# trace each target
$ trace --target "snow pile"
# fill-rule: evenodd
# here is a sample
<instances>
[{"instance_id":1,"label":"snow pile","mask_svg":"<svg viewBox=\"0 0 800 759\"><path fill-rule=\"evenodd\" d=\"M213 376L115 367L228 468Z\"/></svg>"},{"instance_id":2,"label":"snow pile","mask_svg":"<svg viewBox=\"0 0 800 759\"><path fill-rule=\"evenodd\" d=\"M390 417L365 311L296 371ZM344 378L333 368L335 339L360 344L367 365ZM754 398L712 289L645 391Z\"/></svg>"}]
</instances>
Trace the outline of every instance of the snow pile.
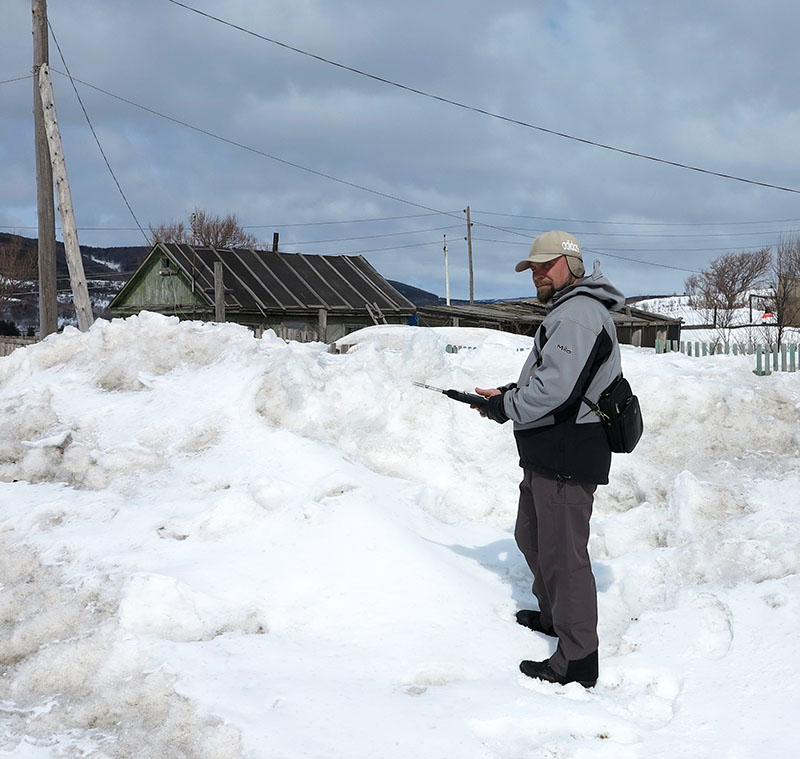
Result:
<instances>
[{"instance_id":1,"label":"snow pile","mask_svg":"<svg viewBox=\"0 0 800 759\"><path fill-rule=\"evenodd\" d=\"M754 376L748 356L689 357L623 347L623 366L642 402L647 432L635 454L615 457L611 484L598 491L591 544L600 594L601 679L594 690L537 683L518 674L519 659L548 657L554 642L514 625L514 610L530 604L530 576L511 538L519 473L511 430L412 382L464 389L515 381L531 340L482 330L374 328L349 337L347 354L331 354L323 344L286 343L270 333L258 340L240 326L188 322L147 314L94 325L86 335L71 329L0 360L0 540L0 662L0 755L20 757L348 757L625 757L788 756L792 751L791 715L800 694L796 632L800 620L798 510L800 448L797 375Z\"/></svg>"}]
</instances>

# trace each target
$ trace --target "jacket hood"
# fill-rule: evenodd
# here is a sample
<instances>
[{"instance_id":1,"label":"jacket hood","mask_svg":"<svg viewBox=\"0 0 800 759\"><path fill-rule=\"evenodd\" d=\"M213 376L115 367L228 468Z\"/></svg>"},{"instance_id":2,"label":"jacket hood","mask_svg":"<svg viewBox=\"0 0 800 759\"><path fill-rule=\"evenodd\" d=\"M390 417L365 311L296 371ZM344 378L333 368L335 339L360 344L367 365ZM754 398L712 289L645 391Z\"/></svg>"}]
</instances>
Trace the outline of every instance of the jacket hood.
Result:
<instances>
[{"instance_id":1,"label":"jacket hood","mask_svg":"<svg viewBox=\"0 0 800 759\"><path fill-rule=\"evenodd\" d=\"M619 311L625 306L625 296L601 273L599 261L595 260L592 273L588 274L556 293L548 305L550 309L554 308L570 298L581 294L590 296L602 302L609 311Z\"/></svg>"}]
</instances>

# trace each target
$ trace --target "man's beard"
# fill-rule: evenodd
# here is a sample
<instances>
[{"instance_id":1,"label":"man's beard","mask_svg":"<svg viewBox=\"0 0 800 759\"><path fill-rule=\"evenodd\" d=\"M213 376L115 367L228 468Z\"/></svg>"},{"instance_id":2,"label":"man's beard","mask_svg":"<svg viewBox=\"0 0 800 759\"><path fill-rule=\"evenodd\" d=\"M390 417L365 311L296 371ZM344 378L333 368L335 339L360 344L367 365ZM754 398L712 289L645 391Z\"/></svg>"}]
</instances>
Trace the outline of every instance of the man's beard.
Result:
<instances>
[{"instance_id":1,"label":"man's beard","mask_svg":"<svg viewBox=\"0 0 800 759\"><path fill-rule=\"evenodd\" d=\"M537 298L541 304L545 304L550 301L555 293L555 289L553 284L549 282L544 282L537 286Z\"/></svg>"}]
</instances>

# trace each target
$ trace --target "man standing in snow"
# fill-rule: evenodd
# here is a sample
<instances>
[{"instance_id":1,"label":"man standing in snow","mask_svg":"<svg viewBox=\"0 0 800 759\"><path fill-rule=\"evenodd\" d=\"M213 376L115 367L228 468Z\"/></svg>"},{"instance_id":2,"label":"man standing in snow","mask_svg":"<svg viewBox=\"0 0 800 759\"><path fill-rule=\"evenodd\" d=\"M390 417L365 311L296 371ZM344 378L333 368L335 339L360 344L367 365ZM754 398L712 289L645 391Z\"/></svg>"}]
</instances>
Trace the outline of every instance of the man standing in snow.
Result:
<instances>
[{"instance_id":1,"label":"man standing in snow","mask_svg":"<svg viewBox=\"0 0 800 759\"><path fill-rule=\"evenodd\" d=\"M493 389L476 388L476 392L488 398L480 413L501 424L512 419L523 475L514 537L534 576L533 590L540 610L519 610L517 623L559 640L555 653L546 661L522 661L519 668L526 676L562 684L577 682L586 687L593 687L598 677L597 592L588 552L589 525L596 486L607 483L612 454L602 424L581 396L585 396L596 403L601 392L621 373L620 353L611 312L622 309L625 297L601 274L597 262L591 275L585 273L580 246L575 238L561 231L550 231L534 239L528 258L515 265L518 272L530 269L539 301L547 307L547 315L535 335L534 346L516 383Z\"/></svg>"}]
</instances>

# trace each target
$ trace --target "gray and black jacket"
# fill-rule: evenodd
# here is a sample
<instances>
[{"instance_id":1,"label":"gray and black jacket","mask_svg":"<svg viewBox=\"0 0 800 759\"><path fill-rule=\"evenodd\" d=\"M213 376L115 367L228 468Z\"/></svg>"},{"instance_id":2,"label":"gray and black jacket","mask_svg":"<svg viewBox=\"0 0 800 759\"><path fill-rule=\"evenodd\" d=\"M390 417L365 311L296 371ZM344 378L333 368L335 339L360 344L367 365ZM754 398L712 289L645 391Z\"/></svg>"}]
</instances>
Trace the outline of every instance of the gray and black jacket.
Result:
<instances>
[{"instance_id":1,"label":"gray and black jacket","mask_svg":"<svg viewBox=\"0 0 800 759\"><path fill-rule=\"evenodd\" d=\"M597 416L581 398L585 395L595 403L601 393L621 372L620 352L611 313L624 307L624 296L602 275L597 261L593 272L556 293L548 306L548 313L536 333L534 346L522 369L518 383L506 387L494 403L499 413L514 421L514 431L522 467L552 478L587 484L604 484L608 482L611 453L605 433Z\"/></svg>"}]
</instances>

